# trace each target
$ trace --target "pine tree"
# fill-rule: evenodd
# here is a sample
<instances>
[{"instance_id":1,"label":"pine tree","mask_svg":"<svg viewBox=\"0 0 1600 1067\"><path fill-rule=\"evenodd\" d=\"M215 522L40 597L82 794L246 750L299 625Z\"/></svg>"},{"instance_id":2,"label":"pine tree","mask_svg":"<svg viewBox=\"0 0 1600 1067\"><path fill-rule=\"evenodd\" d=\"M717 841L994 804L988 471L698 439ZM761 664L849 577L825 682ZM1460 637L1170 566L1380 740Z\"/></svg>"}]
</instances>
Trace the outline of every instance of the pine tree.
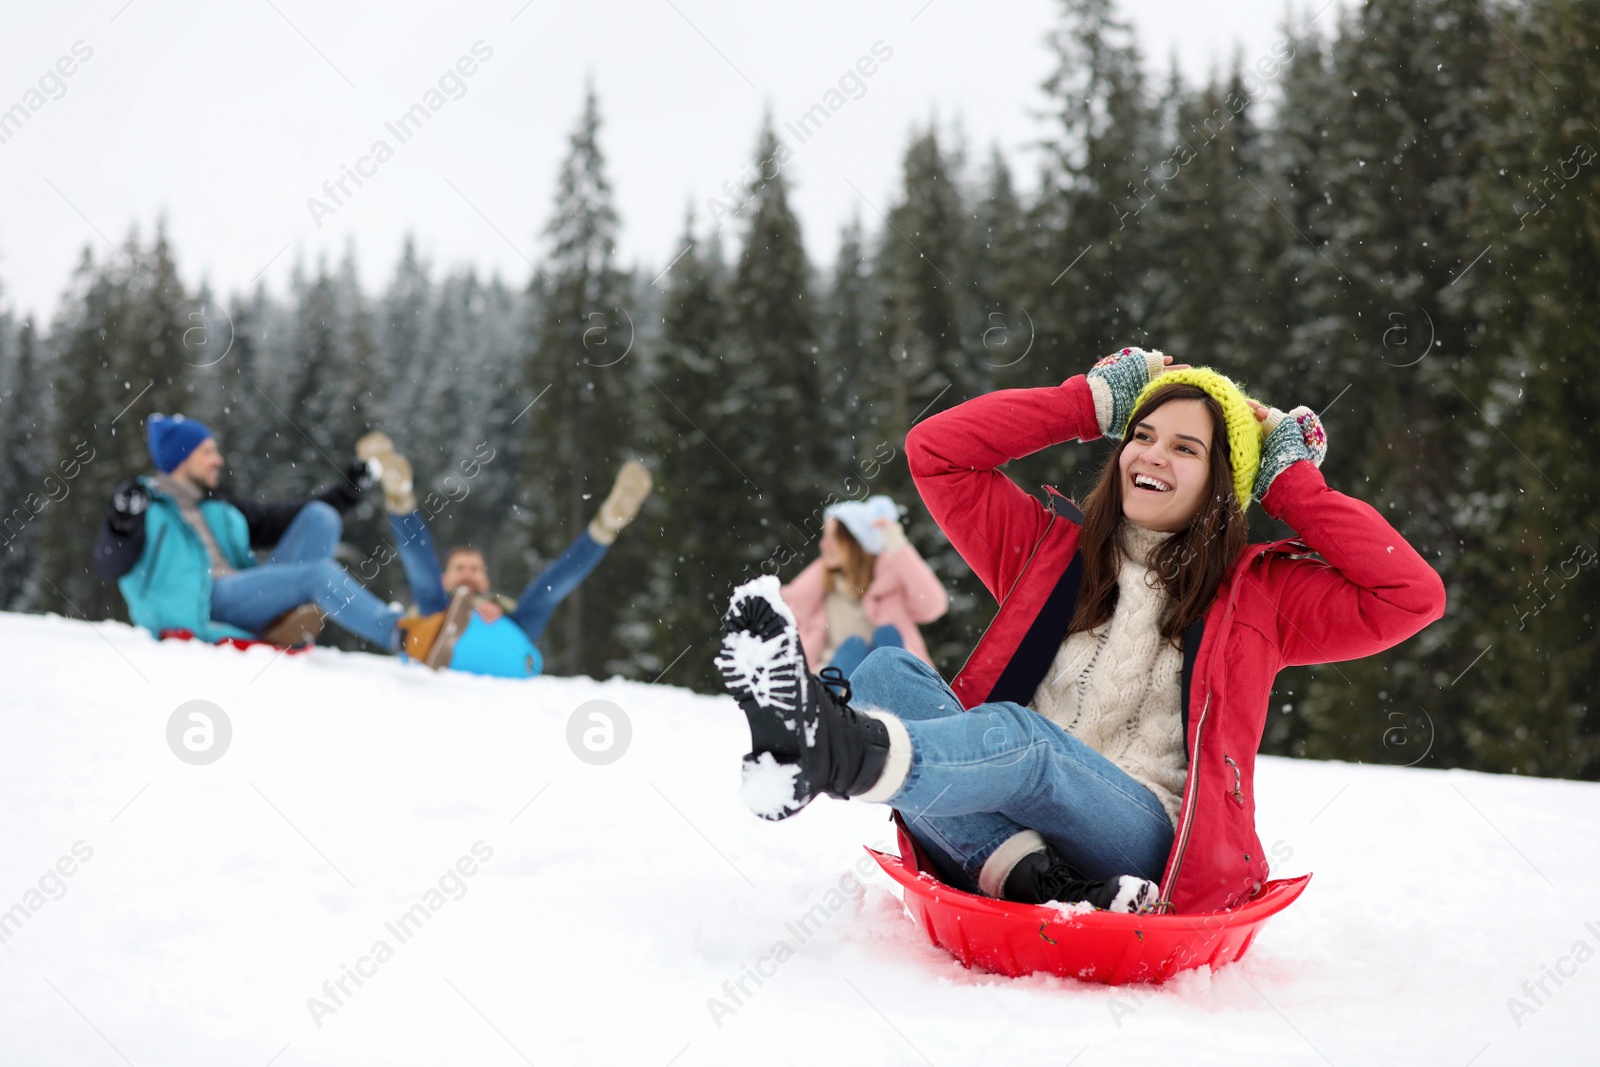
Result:
<instances>
[{"instance_id":1,"label":"pine tree","mask_svg":"<svg viewBox=\"0 0 1600 1067\"><path fill-rule=\"evenodd\" d=\"M822 332L832 374L823 382L824 396L822 415L827 420L828 436L834 449L829 461L838 469L844 469L871 455L873 442L882 439L883 431L878 425L879 406L890 394L886 388L888 364L881 358L879 303L873 290L875 277L866 258L859 215L843 229L824 310Z\"/></svg>"},{"instance_id":2,"label":"pine tree","mask_svg":"<svg viewBox=\"0 0 1600 1067\"><path fill-rule=\"evenodd\" d=\"M694 233L692 211L678 246L688 248L667 271L652 389L657 413L657 514L649 520L661 543L654 558L650 601L656 623L651 665L653 673L671 668L667 681L713 692L721 689L711 655L732 574L729 562L747 557L748 532L762 516L740 474L717 453L718 442L697 429L731 426L721 413L739 400L727 357L729 326L725 305L726 269L715 233L704 246ZM788 559L772 559L767 570L775 571Z\"/></svg>"},{"instance_id":3,"label":"pine tree","mask_svg":"<svg viewBox=\"0 0 1600 1067\"><path fill-rule=\"evenodd\" d=\"M971 333L976 315L971 278L965 276L968 242L960 177L960 155L942 150L936 130L931 127L913 139L904 156L902 198L890 211L882 236L876 273L882 279L888 362L896 378L893 415L886 423L887 433L898 441L920 415L945 408L984 391L988 378L974 350L982 350Z\"/></svg>"},{"instance_id":4,"label":"pine tree","mask_svg":"<svg viewBox=\"0 0 1600 1067\"><path fill-rule=\"evenodd\" d=\"M1331 485L1357 492L1385 514L1425 556L1448 571L1459 537L1454 504L1441 470L1464 470L1471 458L1459 428L1469 406L1459 386L1478 346L1478 317L1460 303L1451 283L1487 244L1472 232L1472 187L1485 155L1478 147L1485 105L1494 93L1488 76L1504 43L1479 12L1454 0L1393 0L1348 13L1331 50L1333 89L1323 101L1310 104L1325 116L1330 145L1306 179L1320 196L1308 197L1309 235L1318 248L1289 245L1304 270L1303 316L1315 328L1300 339L1313 346L1305 379L1270 400L1285 408L1300 402L1323 408L1347 386L1350 393L1329 420L1330 452L1323 469ZM1297 705L1316 735L1305 743L1306 754L1389 758L1396 729L1433 721L1435 751L1447 756L1456 748L1451 707L1461 695L1439 691L1438 666L1457 642L1457 620L1450 619L1396 650L1347 665L1315 668L1279 684L1304 691Z\"/></svg>"},{"instance_id":5,"label":"pine tree","mask_svg":"<svg viewBox=\"0 0 1600 1067\"><path fill-rule=\"evenodd\" d=\"M1319 178L1336 148L1329 139L1330 103L1339 92L1326 41L1315 24L1299 30L1286 23L1282 42L1268 54L1281 64L1266 67L1281 90L1270 126L1263 131L1260 143L1261 175L1251 178L1254 213L1245 223L1255 241L1254 258L1245 275L1253 280L1262 334L1244 343L1245 362L1238 376L1252 393L1280 406L1306 403L1319 410L1328 406L1326 400L1297 399L1338 320L1316 314L1309 296L1312 274L1328 268L1322 256L1327 243L1325 200ZM1310 672L1295 671L1279 679L1264 740L1264 751L1304 756L1308 740L1322 728L1301 704ZM1258 535L1266 522L1254 507L1250 517ZM1248 156L1239 179L1250 177ZM1270 537L1289 537L1289 531L1279 528ZM1330 412L1330 425L1337 426L1337 416Z\"/></svg>"},{"instance_id":6,"label":"pine tree","mask_svg":"<svg viewBox=\"0 0 1600 1067\"><path fill-rule=\"evenodd\" d=\"M758 526L744 531L749 546L735 573L782 550L798 556L815 536L824 496L841 485L846 473L833 467L829 459L836 445L826 437L826 421L821 412L831 357L822 347L810 268L797 219L789 203L789 183L783 167L789 150L774 135L769 115L758 137L755 174L742 211L748 222L726 297L732 313L729 359L732 381L722 419L703 428L742 477L760 516Z\"/></svg>"},{"instance_id":7,"label":"pine tree","mask_svg":"<svg viewBox=\"0 0 1600 1067\"><path fill-rule=\"evenodd\" d=\"M283 327L284 310L271 300L264 287L258 285L251 297L232 299L227 315L232 345L225 356L204 370L213 398L207 403L206 420L214 430L225 461L223 473L230 485L247 495L255 495L268 485L271 469L281 462L286 433L298 443L299 436L273 407L272 395L277 392L278 380L270 371L271 349Z\"/></svg>"},{"instance_id":8,"label":"pine tree","mask_svg":"<svg viewBox=\"0 0 1600 1067\"><path fill-rule=\"evenodd\" d=\"M423 408L428 426L426 448L418 448L418 492L430 492L441 510L431 521L436 542L445 545L469 543L484 552L491 565L497 562L501 540L514 503L521 427L512 424L525 404L521 389L507 386L520 381L521 302L497 280L486 287L470 269L446 277L437 289L429 348L437 386Z\"/></svg>"},{"instance_id":9,"label":"pine tree","mask_svg":"<svg viewBox=\"0 0 1600 1067\"><path fill-rule=\"evenodd\" d=\"M435 291L426 335L423 341L429 366L426 376L431 385L415 410L427 427L421 441L414 445L417 485L424 490L442 493L444 480L454 470L467 424L480 416L471 408L468 395L474 383L469 381L469 337L470 303L477 282L467 271L457 271L442 279ZM450 527L456 517L446 512L435 521Z\"/></svg>"},{"instance_id":10,"label":"pine tree","mask_svg":"<svg viewBox=\"0 0 1600 1067\"><path fill-rule=\"evenodd\" d=\"M1174 127L1152 172L1158 177L1152 204L1140 212L1138 225L1148 229L1157 263L1151 287L1150 329L1164 351L1196 364L1220 366L1237 379L1253 386L1253 373L1264 360L1253 359L1265 304L1251 267L1260 261L1261 173L1251 95L1237 67L1226 83L1209 85L1197 94L1181 94L1174 103ZM1223 293L1208 282L1225 279Z\"/></svg>"},{"instance_id":11,"label":"pine tree","mask_svg":"<svg viewBox=\"0 0 1600 1067\"><path fill-rule=\"evenodd\" d=\"M21 407L17 394L22 371L16 325L10 308L0 302L0 610L6 610L16 595L29 562L23 553L21 541L35 514L22 504L24 494L31 491L32 474L15 444L12 423L21 418ZM4 287L0 283L0 301L4 296ZM28 370L32 375L32 358L30 354Z\"/></svg>"},{"instance_id":12,"label":"pine tree","mask_svg":"<svg viewBox=\"0 0 1600 1067\"><path fill-rule=\"evenodd\" d=\"M44 369L41 365L34 322L31 316L18 328L13 345L11 316L5 312L0 319L4 347L0 351L0 465L0 496L7 508L0 523L0 610L26 610L38 600L37 553L42 524L38 521L39 513L70 495L73 481L64 477L73 467L54 469L48 452L49 408Z\"/></svg>"},{"instance_id":13,"label":"pine tree","mask_svg":"<svg viewBox=\"0 0 1600 1067\"><path fill-rule=\"evenodd\" d=\"M187 410L193 397L192 357L183 339L195 324L191 317L197 306L182 284L162 220L158 224L153 243L146 252L138 248L136 235L129 241L129 334L127 346L119 355L119 369L135 391L146 381L151 387L132 414L141 410L179 412ZM142 440L130 446L129 455L142 452Z\"/></svg>"},{"instance_id":14,"label":"pine tree","mask_svg":"<svg viewBox=\"0 0 1600 1067\"><path fill-rule=\"evenodd\" d=\"M1454 421L1464 458L1451 500L1460 548L1448 554L1454 631L1436 683L1450 696L1445 714L1460 723L1451 759L1487 769L1544 775L1600 777L1600 714L1594 691L1594 665L1600 652L1595 613L1600 593L1600 481L1573 445L1591 439L1600 399L1594 381L1594 339L1600 332L1595 300L1600 283L1600 131L1594 127L1600 23L1590 5L1560 0L1527 8L1489 7L1488 15L1517 45L1499 42L1486 139L1467 148L1485 163L1475 176L1471 221L1479 248L1493 246L1450 293L1464 321L1477 320L1475 357L1459 364L1461 400Z\"/></svg>"},{"instance_id":15,"label":"pine tree","mask_svg":"<svg viewBox=\"0 0 1600 1067\"><path fill-rule=\"evenodd\" d=\"M375 338L375 315L357 277L354 247L349 247L333 282L337 313L340 365L350 377L336 397L338 405L330 404L327 419L328 463L302 491L307 493L337 480L353 486L345 470L354 457L355 444L364 434L380 426L375 416L387 395L387 384L381 377L382 362ZM347 563L369 559L372 550L355 548L385 543L391 533L378 492L362 497L355 507L344 513L340 557ZM387 576L390 585L402 570L398 563L390 563ZM349 647L360 647L352 638ZM362 573L372 573L369 564Z\"/></svg>"},{"instance_id":16,"label":"pine tree","mask_svg":"<svg viewBox=\"0 0 1600 1067\"><path fill-rule=\"evenodd\" d=\"M1149 98L1139 53L1128 25L1116 17L1112 0L1066 0L1061 25L1047 37L1057 65L1043 85L1054 129L1045 143L1038 193L1026 210L1024 260L1029 266L1015 299L1028 311L1033 341L1027 360L1000 371L1007 386L1051 385L1087 370L1095 360L1126 344L1161 347L1147 329L1154 254L1151 236L1137 221L1156 181L1147 174L1157 148L1159 109ZM1041 495L1040 483L1054 485L1071 497L1086 493L1103 457L1099 448L1052 449L1009 465L1008 474L1022 486Z\"/></svg>"},{"instance_id":17,"label":"pine tree","mask_svg":"<svg viewBox=\"0 0 1600 1067\"><path fill-rule=\"evenodd\" d=\"M463 426L455 463L458 474L469 481L469 494L460 507L465 535L482 548L493 565L505 557L501 549L516 521L513 512L522 471L527 436L517 421L531 396L523 387L523 352L526 344L521 330L528 317L522 295L494 276L487 284L475 283L469 300L468 397L469 418ZM481 466L473 467L470 461L481 456Z\"/></svg>"},{"instance_id":18,"label":"pine tree","mask_svg":"<svg viewBox=\"0 0 1600 1067\"><path fill-rule=\"evenodd\" d=\"M530 293L541 305L541 322L529 360L529 381L536 386L527 415L529 449L523 499L531 517L532 542L544 556L535 565L554 557L585 529L630 448L636 447L632 430L641 402L631 347L634 339L626 276L612 263L618 222L599 138L599 104L591 86L559 176L555 205L546 233L552 249L541 278L530 286ZM615 631L622 606L639 597L644 579L639 540L623 537L607 557L605 582L613 595L598 596L587 582L567 598L545 637L546 656L558 671L599 673L627 652Z\"/></svg>"},{"instance_id":19,"label":"pine tree","mask_svg":"<svg viewBox=\"0 0 1600 1067\"><path fill-rule=\"evenodd\" d=\"M1039 328L1039 381L1061 381L1121 345L1136 343L1159 348L1146 334L1146 286L1154 257L1135 220L1159 182L1149 174L1156 141L1157 110L1149 99L1139 54L1127 25L1115 17L1112 0L1066 0L1064 24L1048 37L1058 65L1044 85L1058 130L1046 146L1049 159L1033 215L1044 265L1035 279L1030 302Z\"/></svg>"},{"instance_id":20,"label":"pine tree","mask_svg":"<svg viewBox=\"0 0 1600 1067\"><path fill-rule=\"evenodd\" d=\"M340 339L344 363L351 375L347 409L336 411L335 422L341 437L335 436L336 460L341 466L352 454L355 441L363 434L375 428L375 418L387 392L382 376L383 362L378 353L374 310L362 289L357 273L354 246L348 247L335 280L335 293L339 309Z\"/></svg>"},{"instance_id":21,"label":"pine tree","mask_svg":"<svg viewBox=\"0 0 1600 1067\"><path fill-rule=\"evenodd\" d=\"M240 487L255 496L277 499L298 498L333 480L342 479L355 442L368 426L363 385L370 356L357 317L361 311L347 267L343 276L330 275L324 262L309 280L297 266L291 288L293 304L292 320L275 356L271 385L260 387L275 420L282 446L261 487Z\"/></svg>"},{"instance_id":22,"label":"pine tree","mask_svg":"<svg viewBox=\"0 0 1600 1067\"><path fill-rule=\"evenodd\" d=\"M981 357L987 378L993 387L1034 384L1037 380L1033 361L1035 338L1033 314L1025 302L1032 288L1028 280L1038 267L1033 260L1026 207L1015 185L1011 170L998 146L994 146L971 210L972 223L968 235L970 247L966 254L978 322Z\"/></svg>"},{"instance_id":23,"label":"pine tree","mask_svg":"<svg viewBox=\"0 0 1600 1067\"><path fill-rule=\"evenodd\" d=\"M427 265L419 259L414 238L408 235L403 243L400 261L384 295L378 300L373 328L384 387L373 409L380 426L393 436L403 427L406 437L425 430L427 421L419 416L436 382L434 360L425 343L431 329L429 320L433 302L432 284ZM416 447L396 439L396 444L403 449Z\"/></svg>"},{"instance_id":24,"label":"pine tree","mask_svg":"<svg viewBox=\"0 0 1600 1067\"><path fill-rule=\"evenodd\" d=\"M122 479L151 469L143 427L150 412L182 412L191 400L189 367L182 341L193 305L184 290L162 226L158 227L154 242L144 250L134 230L116 258L97 267L86 249L61 314L52 330L53 346L60 352L54 389L58 402L51 447L56 464L73 460L81 465L70 496L42 512L40 607L86 618L126 617L118 590L91 572L92 546L111 490Z\"/></svg>"},{"instance_id":25,"label":"pine tree","mask_svg":"<svg viewBox=\"0 0 1600 1067\"><path fill-rule=\"evenodd\" d=\"M881 235L875 271L882 300L880 354L873 361L876 375L887 381L889 402L877 415L877 459L892 456L872 483L871 491L885 493L908 508L908 536L949 586L957 609L971 609L981 602L982 588L943 533L920 506L901 451L904 437L915 422L991 389L998 365L1015 364L1032 342L1024 305L1010 289L1018 282L1009 272L1021 215L1004 169L990 173L989 196L970 206L964 186L962 149L945 147L933 126L913 136L903 158L901 190ZM936 663L958 662L977 635L977 613L960 610L923 630Z\"/></svg>"}]
</instances>

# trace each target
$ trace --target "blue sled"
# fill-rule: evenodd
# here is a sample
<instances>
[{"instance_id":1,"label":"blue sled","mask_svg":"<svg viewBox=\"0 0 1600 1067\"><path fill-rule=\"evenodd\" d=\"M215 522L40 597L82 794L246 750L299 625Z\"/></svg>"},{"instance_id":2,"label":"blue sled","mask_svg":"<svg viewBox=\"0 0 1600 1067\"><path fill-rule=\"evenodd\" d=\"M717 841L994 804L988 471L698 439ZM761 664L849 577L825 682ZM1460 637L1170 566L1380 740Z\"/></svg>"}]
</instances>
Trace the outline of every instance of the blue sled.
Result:
<instances>
[{"instance_id":1,"label":"blue sled","mask_svg":"<svg viewBox=\"0 0 1600 1067\"><path fill-rule=\"evenodd\" d=\"M520 627L509 618L503 617L489 624L474 612L465 630L457 640L449 667L453 670L489 676L516 678L531 678L542 674L542 655Z\"/></svg>"}]
</instances>

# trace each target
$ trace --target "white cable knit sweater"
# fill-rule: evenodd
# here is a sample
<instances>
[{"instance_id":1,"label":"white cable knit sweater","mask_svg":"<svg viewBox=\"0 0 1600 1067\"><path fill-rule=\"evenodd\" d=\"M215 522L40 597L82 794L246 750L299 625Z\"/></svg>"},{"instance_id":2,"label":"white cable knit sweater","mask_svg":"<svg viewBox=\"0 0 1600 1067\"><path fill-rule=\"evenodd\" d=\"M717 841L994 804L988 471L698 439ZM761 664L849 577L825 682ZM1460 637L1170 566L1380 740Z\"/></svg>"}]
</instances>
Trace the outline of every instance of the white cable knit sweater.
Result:
<instances>
[{"instance_id":1,"label":"white cable knit sweater","mask_svg":"<svg viewBox=\"0 0 1600 1067\"><path fill-rule=\"evenodd\" d=\"M1159 622L1171 599L1146 564L1150 552L1171 536L1123 521L1122 542L1126 553L1118 575L1119 598L1111 621L1092 630L1076 632L1064 640L1030 706L1103 755L1154 793L1176 826L1186 774L1186 755L1181 722L1181 650L1160 636Z\"/></svg>"}]
</instances>

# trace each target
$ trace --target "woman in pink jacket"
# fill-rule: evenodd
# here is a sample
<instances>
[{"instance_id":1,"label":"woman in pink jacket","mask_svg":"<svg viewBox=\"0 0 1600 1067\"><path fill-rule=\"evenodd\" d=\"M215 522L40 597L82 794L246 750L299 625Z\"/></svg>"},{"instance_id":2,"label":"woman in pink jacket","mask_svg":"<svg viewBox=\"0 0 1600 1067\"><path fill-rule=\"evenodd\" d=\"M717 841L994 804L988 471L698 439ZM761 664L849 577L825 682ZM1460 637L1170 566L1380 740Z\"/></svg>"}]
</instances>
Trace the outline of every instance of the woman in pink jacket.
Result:
<instances>
[{"instance_id":1,"label":"woman in pink jacket","mask_svg":"<svg viewBox=\"0 0 1600 1067\"><path fill-rule=\"evenodd\" d=\"M1083 901L1108 910L1195 913L1230 909L1249 899L1270 873L1255 823L1254 769L1275 677L1283 667L1366 657L1399 643L1442 615L1446 590L1437 572L1375 508L1331 488L1318 470L1327 446L1321 422L1310 410L1268 411L1215 371L1173 365L1160 353L1126 348L1057 386L995 391L926 419L907 436L909 466L930 513L999 603L994 621L949 684L924 663L892 648L871 654L848 683L806 673L795 626L770 577L740 587L725 618L719 668L751 725L743 798L759 816L785 819L822 793L892 806L945 881L970 892L1018 902ZM1042 503L1002 472L1006 463L1060 443L1120 437L1081 511L1050 487ZM1248 544L1245 511L1255 501L1298 533L1295 540Z\"/></svg>"},{"instance_id":2,"label":"woman in pink jacket","mask_svg":"<svg viewBox=\"0 0 1600 1067\"><path fill-rule=\"evenodd\" d=\"M938 620L948 610L948 597L938 578L906 538L899 522L899 509L888 496L879 495L833 505L825 510L819 557L782 589L782 597L795 616L807 662L817 669L836 667L847 679L873 649L900 647L931 666L931 658L916 626Z\"/></svg>"}]
</instances>

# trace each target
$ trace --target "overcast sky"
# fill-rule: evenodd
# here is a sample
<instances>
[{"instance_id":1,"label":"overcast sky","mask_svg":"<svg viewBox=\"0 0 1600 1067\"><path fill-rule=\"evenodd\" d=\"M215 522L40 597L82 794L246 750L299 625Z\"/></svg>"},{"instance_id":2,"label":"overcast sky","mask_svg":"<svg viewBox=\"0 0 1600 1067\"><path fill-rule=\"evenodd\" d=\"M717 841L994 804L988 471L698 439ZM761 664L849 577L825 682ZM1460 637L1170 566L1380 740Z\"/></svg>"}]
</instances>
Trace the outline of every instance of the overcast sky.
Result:
<instances>
[{"instance_id":1,"label":"overcast sky","mask_svg":"<svg viewBox=\"0 0 1600 1067\"><path fill-rule=\"evenodd\" d=\"M48 318L85 244L103 258L136 222L146 234L163 212L186 279L232 295L260 278L281 294L296 260L337 259L353 239L367 290L384 285L408 230L438 269L468 261L522 285L540 258L557 169L579 111L585 76L593 77L603 108L602 141L621 218L621 260L655 274L680 251L685 210L695 203L701 231L712 225L707 203L751 158L762 111L770 107L779 125L795 121L845 79L844 104L798 148L787 168L810 253L818 264L831 263L839 228L856 212L874 229L890 203L909 130L931 119L964 132L975 162L1000 144L1024 185L1032 185L1042 83L1052 63L1042 37L1058 21L1065 0L827 0L756 4L732 0L410 1L329 4L300 0L99 0L83 3L0 0L0 116L14 105L35 109L0 129L0 300ZM1120 10L1134 22L1149 70L1163 78L1174 53L1185 79L1197 84L1241 47L1247 62L1269 50L1287 18L1287 0L1124 0ZM420 129L390 130L413 105L435 105ZM366 172L359 187L347 176L336 201L323 190L347 169ZM1295 2L1301 22L1322 4ZM865 56L869 77L847 78ZM393 155L371 154L381 139Z\"/></svg>"}]
</instances>

